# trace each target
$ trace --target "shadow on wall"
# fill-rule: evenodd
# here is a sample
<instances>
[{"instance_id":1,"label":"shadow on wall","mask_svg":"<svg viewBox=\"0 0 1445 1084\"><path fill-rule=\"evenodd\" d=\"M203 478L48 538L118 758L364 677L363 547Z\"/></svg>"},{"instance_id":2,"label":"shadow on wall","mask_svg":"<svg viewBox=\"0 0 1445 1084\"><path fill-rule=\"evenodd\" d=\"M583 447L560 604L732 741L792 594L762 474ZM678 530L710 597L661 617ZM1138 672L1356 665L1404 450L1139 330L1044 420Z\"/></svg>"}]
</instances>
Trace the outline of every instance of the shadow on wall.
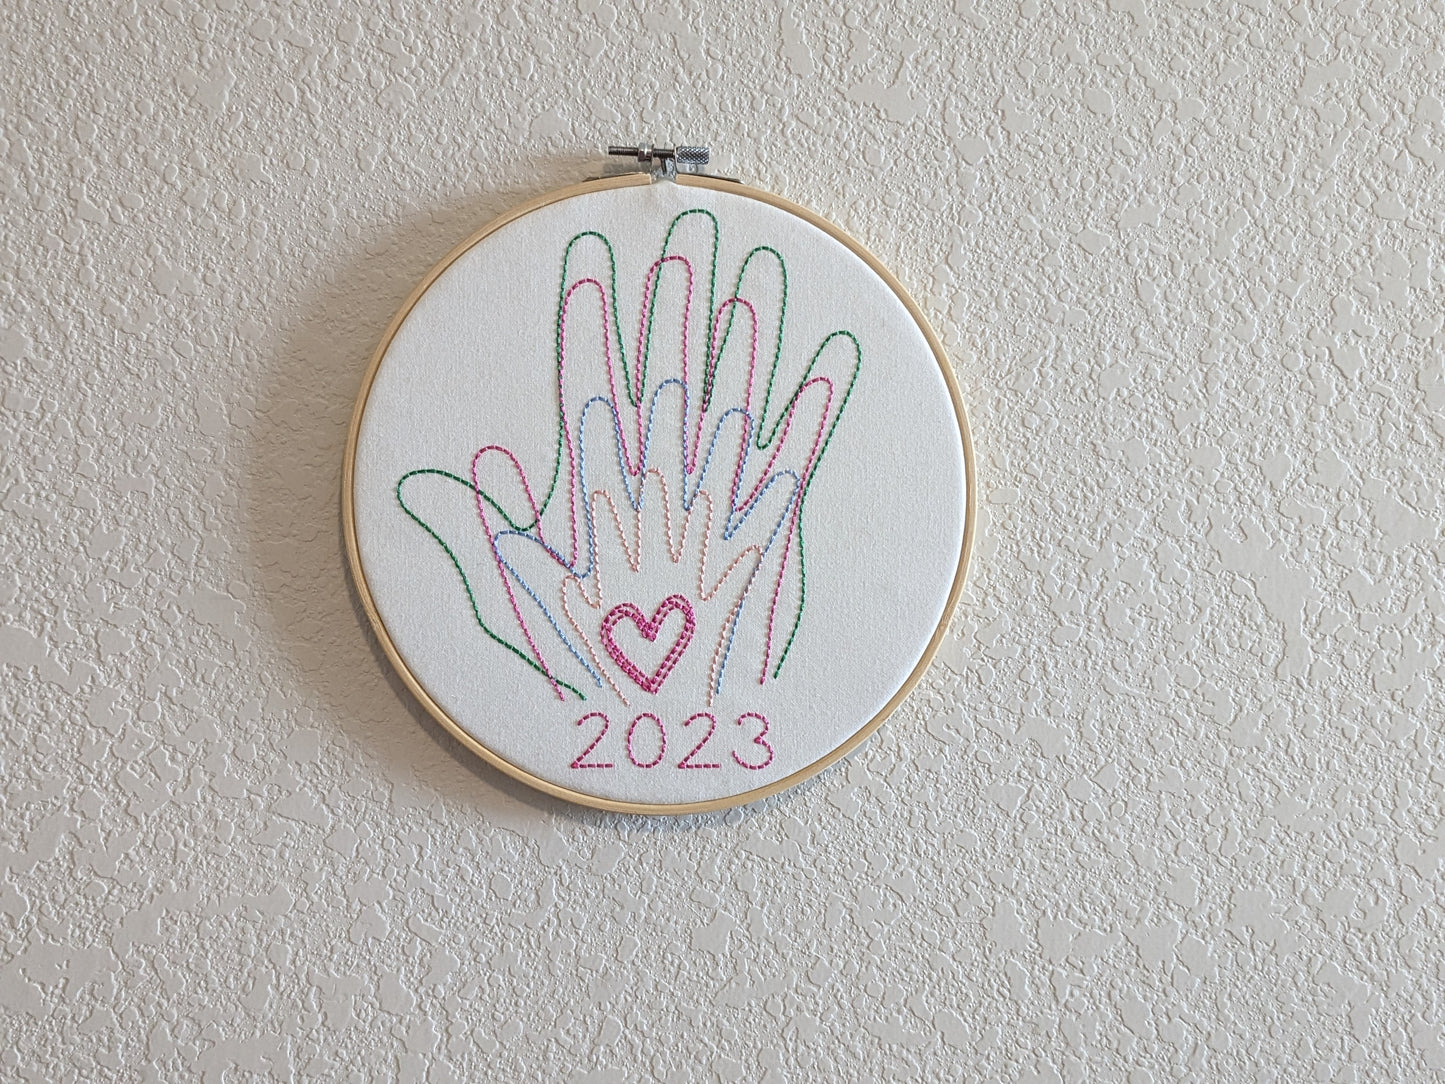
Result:
<instances>
[{"instance_id":1,"label":"shadow on wall","mask_svg":"<svg viewBox=\"0 0 1445 1084\"><path fill-rule=\"evenodd\" d=\"M509 208L546 190L545 184L491 193L381 227L370 243L346 239L329 278L321 271L316 289L303 299L295 323L280 333L279 348L257 394L256 419L243 508L260 609L270 623L269 635L297 672L275 677L321 717L321 727L339 727L342 748L354 742L360 763L384 774L391 785L432 789L445 800L500 824L539 822L551 813L577 823L616 824L632 831L684 831L704 824L733 823L792 800L783 794L744 809L679 818L636 817L602 813L546 796L491 767L460 743L419 704L397 674L373 633L350 575L340 515L341 471L351 416L365 371L386 327L414 286L454 245ZM563 160L563 175L584 176L587 168ZM812 789L815 779L789 793L795 797Z\"/></svg>"}]
</instances>

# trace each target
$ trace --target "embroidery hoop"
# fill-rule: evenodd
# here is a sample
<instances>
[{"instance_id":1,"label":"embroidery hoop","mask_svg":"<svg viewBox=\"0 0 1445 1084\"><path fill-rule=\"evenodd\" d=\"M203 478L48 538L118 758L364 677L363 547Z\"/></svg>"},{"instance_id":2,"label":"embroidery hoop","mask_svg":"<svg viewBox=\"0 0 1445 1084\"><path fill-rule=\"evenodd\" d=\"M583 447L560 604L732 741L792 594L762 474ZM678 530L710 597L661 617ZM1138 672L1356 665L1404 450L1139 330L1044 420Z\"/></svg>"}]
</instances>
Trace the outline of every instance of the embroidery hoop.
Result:
<instances>
[{"instance_id":1,"label":"embroidery hoop","mask_svg":"<svg viewBox=\"0 0 1445 1084\"><path fill-rule=\"evenodd\" d=\"M487 224L451 250L412 291L388 325L364 375L348 435L342 478L342 515L348 561L359 598L383 650L409 690L437 721L466 747L497 769L540 791L585 806L613 812L650 815L676 815L706 812L748 804L795 786L847 756L877 730L921 680L945 636L964 585L975 536L977 496L975 459L965 407L954 375L939 340L916 303L890 271L857 240L822 217L782 197L728 179L667 171L661 183L645 172L605 177L551 191L516 207ZM447 712L406 663L380 614L363 562L358 538L355 491L358 445L369 400L381 366L402 325L428 291L465 254L505 226L543 208L587 194L655 184L667 183L743 196L786 212L839 242L863 262L892 291L922 335L946 386L961 443L964 483L964 522L957 563L937 625L910 672L879 711L838 745L801 768L761 786L721 797L685 802L639 802L614 799L571 788L542 777L504 757L470 733Z\"/></svg>"}]
</instances>

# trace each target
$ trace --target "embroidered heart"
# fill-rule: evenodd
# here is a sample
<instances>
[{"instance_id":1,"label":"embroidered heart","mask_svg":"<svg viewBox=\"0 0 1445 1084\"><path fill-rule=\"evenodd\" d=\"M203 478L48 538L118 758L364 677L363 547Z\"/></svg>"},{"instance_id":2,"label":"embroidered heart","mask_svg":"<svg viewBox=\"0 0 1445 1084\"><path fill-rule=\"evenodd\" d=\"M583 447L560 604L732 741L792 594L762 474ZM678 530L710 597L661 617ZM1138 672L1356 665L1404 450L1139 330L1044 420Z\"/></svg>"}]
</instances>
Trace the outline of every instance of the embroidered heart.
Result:
<instances>
[{"instance_id":1,"label":"embroidered heart","mask_svg":"<svg viewBox=\"0 0 1445 1084\"><path fill-rule=\"evenodd\" d=\"M622 603L609 610L602 621L601 638L607 652L628 677L647 693L656 694L689 645L695 629L695 615L690 602L683 596L674 594L664 599L649 619L634 603ZM623 620L632 621L646 642L656 642L664 620L671 611L680 610L685 618L682 630L659 665L650 675L643 672L613 640L613 628Z\"/></svg>"}]
</instances>

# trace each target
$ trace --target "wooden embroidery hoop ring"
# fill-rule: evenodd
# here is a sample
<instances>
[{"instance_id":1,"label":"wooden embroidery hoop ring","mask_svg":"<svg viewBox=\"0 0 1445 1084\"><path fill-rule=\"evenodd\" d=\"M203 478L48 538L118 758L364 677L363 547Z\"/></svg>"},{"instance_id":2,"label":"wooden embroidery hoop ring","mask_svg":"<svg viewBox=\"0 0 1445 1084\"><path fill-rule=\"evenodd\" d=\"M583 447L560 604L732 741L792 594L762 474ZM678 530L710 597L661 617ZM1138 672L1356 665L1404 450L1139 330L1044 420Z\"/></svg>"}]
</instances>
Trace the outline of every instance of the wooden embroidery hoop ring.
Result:
<instances>
[{"instance_id":1,"label":"wooden embroidery hoop ring","mask_svg":"<svg viewBox=\"0 0 1445 1084\"><path fill-rule=\"evenodd\" d=\"M417 285L388 325L363 378L347 440L342 479L342 515L346 549L355 586L372 627L390 661L414 696L457 740L489 764L538 791L578 804L611 812L648 815L680 815L708 812L749 804L792 787L842 759L873 734L921 680L944 638L964 585L975 535L977 500L975 459L964 402L940 341L915 302L891 272L859 242L828 221L783 197L733 181L701 175L677 174L675 181L655 182L649 174L639 173L590 180L549 192L502 214L455 247ZM642 803L603 798L553 783L524 769L491 750L454 721L421 684L402 659L376 607L359 554L353 493L357 446L363 417L376 375L396 333L422 296L461 256L503 226L541 208L585 194L653 183L672 183L742 195L779 208L823 231L857 255L895 293L923 334L945 382L959 427L965 474L965 522L958 563L939 622L917 663L880 711L841 744L807 766L769 784L734 795L687 803Z\"/></svg>"}]
</instances>

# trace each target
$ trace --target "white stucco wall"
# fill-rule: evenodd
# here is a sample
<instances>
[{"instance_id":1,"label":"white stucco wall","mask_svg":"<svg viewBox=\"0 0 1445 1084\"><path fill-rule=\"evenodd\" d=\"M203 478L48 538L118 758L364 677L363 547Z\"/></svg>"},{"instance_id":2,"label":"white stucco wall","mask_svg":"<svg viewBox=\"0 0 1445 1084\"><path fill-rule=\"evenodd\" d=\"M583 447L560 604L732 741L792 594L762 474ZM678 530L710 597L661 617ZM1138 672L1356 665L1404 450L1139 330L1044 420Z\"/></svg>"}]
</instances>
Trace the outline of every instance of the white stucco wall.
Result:
<instances>
[{"instance_id":1,"label":"white stucco wall","mask_svg":"<svg viewBox=\"0 0 1445 1084\"><path fill-rule=\"evenodd\" d=\"M1425 1080L1445 1070L1443 583L1445 12L1438 3L1091 3L767 4L294 5L236 0L128 5L51 2L0 5L0 1079L421 1080ZM590 813L542 799L481 766L411 703L366 632L343 566L337 504L345 429L365 363L400 300L453 243L514 203L598 170L597 147L630 138L710 142L719 166L833 217L895 268L947 343L971 408L985 502L981 540L951 641L908 705L852 759L788 795L724 815L656 822Z\"/></svg>"}]
</instances>

